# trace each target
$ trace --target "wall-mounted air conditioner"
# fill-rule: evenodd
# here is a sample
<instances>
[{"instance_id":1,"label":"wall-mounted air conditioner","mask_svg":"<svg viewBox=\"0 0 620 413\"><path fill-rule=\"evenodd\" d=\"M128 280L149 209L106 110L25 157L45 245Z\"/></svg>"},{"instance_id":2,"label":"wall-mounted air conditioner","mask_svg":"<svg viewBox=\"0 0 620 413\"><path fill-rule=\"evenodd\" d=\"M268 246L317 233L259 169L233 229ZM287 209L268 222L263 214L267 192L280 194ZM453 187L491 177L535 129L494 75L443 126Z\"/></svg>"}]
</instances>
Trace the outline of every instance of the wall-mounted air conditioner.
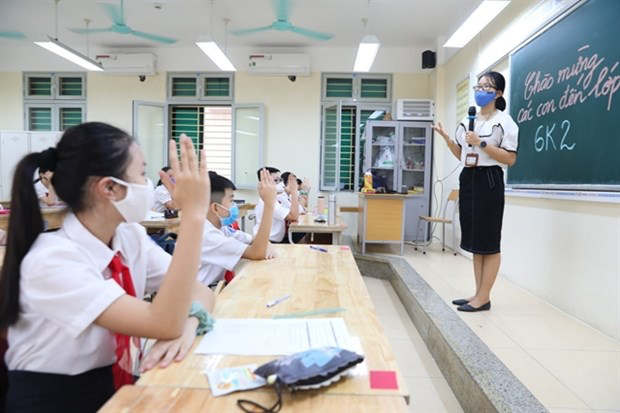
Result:
<instances>
[{"instance_id":1,"label":"wall-mounted air conditioner","mask_svg":"<svg viewBox=\"0 0 620 413\"><path fill-rule=\"evenodd\" d=\"M396 120L434 120L435 108L434 100L422 99L399 99L396 103Z\"/></svg>"},{"instance_id":2,"label":"wall-mounted air conditioner","mask_svg":"<svg viewBox=\"0 0 620 413\"><path fill-rule=\"evenodd\" d=\"M102 64L105 74L130 76L131 75L156 75L156 56L152 54L108 54L106 55L97 55L96 60Z\"/></svg>"},{"instance_id":3,"label":"wall-mounted air conditioner","mask_svg":"<svg viewBox=\"0 0 620 413\"><path fill-rule=\"evenodd\" d=\"M310 74L310 63L309 56L305 54L253 54L249 56L249 73L256 75L284 75L307 76Z\"/></svg>"}]
</instances>

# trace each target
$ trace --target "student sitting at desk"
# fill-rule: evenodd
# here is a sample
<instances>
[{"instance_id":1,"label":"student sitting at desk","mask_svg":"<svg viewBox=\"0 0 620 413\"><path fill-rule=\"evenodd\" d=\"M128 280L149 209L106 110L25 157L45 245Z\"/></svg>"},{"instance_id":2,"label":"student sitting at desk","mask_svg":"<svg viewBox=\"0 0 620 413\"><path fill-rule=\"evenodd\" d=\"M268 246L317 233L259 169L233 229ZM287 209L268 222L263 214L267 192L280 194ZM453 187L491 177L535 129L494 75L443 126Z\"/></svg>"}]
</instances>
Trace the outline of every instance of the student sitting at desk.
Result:
<instances>
[{"instance_id":1,"label":"student sitting at desk","mask_svg":"<svg viewBox=\"0 0 620 413\"><path fill-rule=\"evenodd\" d=\"M284 184L284 192L278 194L277 200L284 206L290 209L291 205L291 188L288 184L289 176L294 176L297 182L298 189L299 211L300 214L305 214L308 202L307 190L302 196L302 189L301 189L304 184L302 181L290 172L285 172L281 174L282 181Z\"/></svg>"},{"instance_id":2,"label":"student sitting at desk","mask_svg":"<svg viewBox=\"0 0 620 413\"><path fill-rule=\"evenodd\" d=\"M271 242L280 243L288 243L287 231L288 223L299 220L299 207L297 181L293 175L290 175L288 185L290 186L289 191L291 195L291 203L290 207L283 206L276 198L274 201L275 208L273 214L270 234L269 238ZM276 182L278 195L285 192L285 186L281 179L279 169L271 167L265 167L273 181ZM265 208L265 203L261 198L255 210L256 224L254 227L254 234L256 235L262 221L268 217L263 217ZM260 182L262 169L257 171L257 174Z\"/></svg>"},{"instance_id":3,"label":"student sitting at desk","mask_svg":"<svg viewBox=\"0 0 620 413\"><path fill-rule=\"evenodd\" d=\"M54 173L46 166L41 166L38 171L38 178L34 181L34 185L37 197L39 200L40 207L44 208L51 207L58 204L59 201L51 181Z\"/></svg>"},{"instance_id":4,"label":"student sitting at desk","mask_svg":"<svg viewBox=\"0 0 620 413\"><path fill-rule=\"evenodd\" d=\"M211 187L211 203L209 207L203 232L201 262L198 274L198 280L205 285L212 285L223 279L226 271L232 271L241 258L260 260L273 257L273 253L270 248L269 237L276 195L276 186L268 172L265 170L261 172L261 179L258 186L258 191L261 198L269 207L264 209L266 220L257 225L257 231L254 237L241 231L234 231L229 227L238 217L238 208L234 200L235 185L230 180L213 172L209 172Z\"/></svg>"},{"instance_id":5,"label":"student sitting at desk","mask_svg":"<svg viewBox=\"0 0 620 413\"><path fill-rule=\"evenodd\" d=\"M213 293L195 280L200 260L200 244L205 215L209 206L210 186L205 162L199 167L191 140L181 135L181 163L173 156L171 163L176 179L173 197L184 210L174 256L170 256L152 242L139 222L146 216L152 203L154 187L145 176L145 161L140 147L128 134L108 124L92 122L74 126L65 131L56 148L28 154L18 164L14 173L12 205L6 253L0 278L0 333L8 328L8 350L5 357L9 380L6 409L11 412L95 412L123 385L133 383L130 342L132 336L160 339L143 362L142 369L151 368L161 360L160 367L183 358L193 343L196 333L206 331L208 315L205 310L213 307ZM32 179L35 169L46 163L51 162L57 193L71 208L59 231L42 234L43 221ZM145 293L159 290L151 303L142 300ZM177 145L171 140L169 154L177 154Z\"/></svg>"},{"instance_id":6,"label":"student sitting at desk","mask_svg":"<svg viewBox=\"0 0 620 413\"><path fill-rule=\"evenodd\" d=\"M157 212L163 212L167 209L173 210L178 208L177 207L168 190L163 184L161 179L160 179L155 189L154 199L155 198L151 209ZM173 183L175 182L173 170L168 166L161 168L162 172L167 174L170 178Z\"/></svg>"}]
</instances>

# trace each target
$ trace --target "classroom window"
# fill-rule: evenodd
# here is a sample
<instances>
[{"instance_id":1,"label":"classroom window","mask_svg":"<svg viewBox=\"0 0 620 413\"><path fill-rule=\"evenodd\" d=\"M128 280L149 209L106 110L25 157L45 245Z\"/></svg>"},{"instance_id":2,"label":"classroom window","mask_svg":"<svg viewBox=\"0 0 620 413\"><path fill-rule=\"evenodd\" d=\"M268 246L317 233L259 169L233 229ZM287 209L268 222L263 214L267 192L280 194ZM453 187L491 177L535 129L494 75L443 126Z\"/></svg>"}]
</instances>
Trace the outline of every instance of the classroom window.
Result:
<instances>
[{"instance_id":1,"label":"classroom window","mask_svg":"<svg viewBox=\"0 0 620 413\"><path fill-rule=\"evenodd\" d=\"M322 117L321 140L321 176L320 189L328 191L357 191L361 185L363 178L363 161L365 141L364 134L366 123L368 119L382 120L387 112L391 111L391 92L392 76L388 74L381 75L339 74L322 74Z\"/></svg>"},{"instance_id":2,"label":"classroom window","mask_svg":"<svg viewBox=\"0 0 620 413\"><path fill-rule=\"evenodd\" d=\"M234 74L219 73L168 73L168 101L212 101L232 103L233 97Z\"/></svg>"},{"instance_id":3,"label":"classroom window","mask_svg":"<svg viewBox=\"0 0 620 413\"><path fill-rule=\"evenodd\" d=\"M374 102L391 103L391 90L392 76L389 74L331 74L327 73L322 75L322 101L337 101L341 100L345 101L364 102Z\"/></svg>"},{"instance_id":4,"label":"classroom window","mask_svg":"<svg viewBox=\"0 0 620 413\"><path fill-rule=\"evenodd\" d=\"M30 72L24 74L24 100L54 100L58 99L67 100L86 100L86 75L83 73L44 73Z\"/></svg>"},{"instance_id":5,"label":"classroom window","mask_svg":"<svg viewBox=\"0 0 620 413\"><path fill-rule=\"evenodd\" d=\"M46 73L30 72L24 74L24 129L31 131L62 131L85 121L86 103L86 75L82 73Z\"/></svg>"},{"instance_id":6,"label":"classroom window","mask_svg":"<svg viewBox=\"0 0 620 413\"><path fill-rule=\"evenodd\" d=\"M84 122L85 118L85 104L67 103L27 103L25 106L25 129L29 131L63 131L71 127Z\"/></svg>"},{"instance_id":7,"label":"classroom window","mask_svg":"<svg viewBox=\"0 0 620 413\"><path fill-rule=\"evenodd\" d=\"M328 191L357 191L361 185L363 178L363 161L365 141L364 134L366 123L369 119L382 120L386 113L390 111L390 106L359 104L344 104L340 103L327 103L323 106L321 150L321 176L320 189Z\"/></svg>"},{"instance_id":8,"label":"classroom window","mask_svg":"<svg viewBox=\"0 0 620 413\"><path fill-rule=\"evenodd\" d=\"M170 121L171 135L175 140L183 133L192 139L197 152L205 148L208 168L227 178L232 178L232 106L202 106L192 105L190 106L172 106L170 112Z\"/></svg>"}]
</instances>

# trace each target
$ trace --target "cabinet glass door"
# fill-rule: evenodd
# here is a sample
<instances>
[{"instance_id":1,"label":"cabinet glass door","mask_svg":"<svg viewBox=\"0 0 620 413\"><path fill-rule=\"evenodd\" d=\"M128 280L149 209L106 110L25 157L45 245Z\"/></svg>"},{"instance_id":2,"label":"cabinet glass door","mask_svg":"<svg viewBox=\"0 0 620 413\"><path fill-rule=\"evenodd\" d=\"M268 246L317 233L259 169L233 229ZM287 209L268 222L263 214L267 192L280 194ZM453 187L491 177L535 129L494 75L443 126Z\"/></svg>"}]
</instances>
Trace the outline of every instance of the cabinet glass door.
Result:
<instances>
[{"instance_id":1,"label":"cabinet glass door","mask_svg":"<svg viewBox=\"0 0 620 413\"><path fill-rule=\"evenodd\" d=\"M425 125L414 125L416 124L404 125L401 124L402 148L402 152L400 155L401 169L402 173L400 177L399 186L400 184L399 192L406 189L409 194L420 194L424 193L425 187L425 170L427 162L426 153L427 138L429 135L429 127Z\"/></svg>"},{"instance_id":2,"label":"cabinet glass door","mask_svg":"<svg viewBox=\"0 0 620 413\"><path fill-rule=\"evenodd\" d=\"M370 140L367 139L366 145L370 145L369 152L369 159L373 177L373 185L376 189L383 186L387 191L392 190L396 190L397 180L396 171L398 164L398 155L397 151L398 139L398 127L396 122L369 122Z\"/></svg>"}]
</instances>

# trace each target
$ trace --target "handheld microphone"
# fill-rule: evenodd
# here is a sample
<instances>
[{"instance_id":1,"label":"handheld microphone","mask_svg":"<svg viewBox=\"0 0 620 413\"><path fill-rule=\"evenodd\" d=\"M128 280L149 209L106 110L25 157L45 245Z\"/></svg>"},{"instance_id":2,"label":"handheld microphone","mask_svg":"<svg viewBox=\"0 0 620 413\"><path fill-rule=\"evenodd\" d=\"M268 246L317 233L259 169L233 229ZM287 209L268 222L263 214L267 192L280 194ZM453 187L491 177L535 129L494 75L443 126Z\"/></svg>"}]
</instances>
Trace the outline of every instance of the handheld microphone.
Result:
<instances>
[{"instance_id":1,"label":"handheld microphone","mask_svg":"<svg viewBox=\"0 0 620 413\"><path fill-rule=\"evenodd\" d=\"M471 106L468 110L469 127L468 128L469 131L474 131L474 125L476 114L476 108L475 106ZM472 147L471 143L467 145L470 147Z\"/></svg>"}]
</instances>

